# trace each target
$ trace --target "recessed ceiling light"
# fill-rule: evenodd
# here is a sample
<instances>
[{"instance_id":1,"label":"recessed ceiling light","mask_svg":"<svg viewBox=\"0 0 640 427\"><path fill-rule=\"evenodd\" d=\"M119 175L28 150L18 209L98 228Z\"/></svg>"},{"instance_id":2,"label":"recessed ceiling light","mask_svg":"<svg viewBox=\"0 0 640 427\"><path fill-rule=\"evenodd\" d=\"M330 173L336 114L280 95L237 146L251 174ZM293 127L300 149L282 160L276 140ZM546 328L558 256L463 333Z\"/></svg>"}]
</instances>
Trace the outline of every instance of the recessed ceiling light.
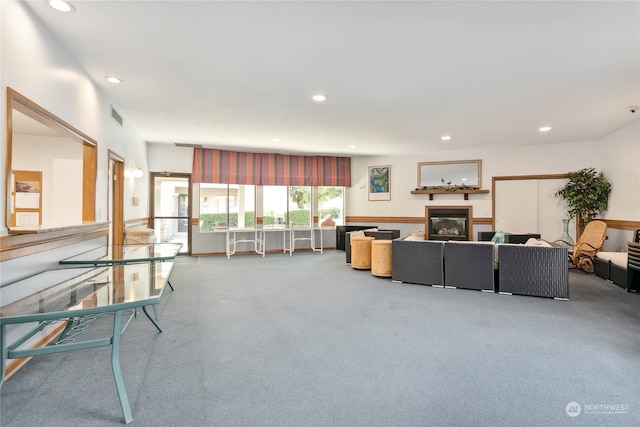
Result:
<instances>
[{"instance_id":1,"label":"recessed ceiling light","mask_svg":"<svg viewBox=\"0 0 640 427\"><path fill-rule=\"evenodd\" d=\"M350 143L349 148L356 148L359 146L356 144L351 144Z\"/></svg>"},{"instance_id":2,"label":"recessed ceiling light","mask_svg":"<svg viewBox=\"0 0 640 427\"><path fill-rule=\"evenodd\" d=\"M547 132L551 130L551 127L547 126L543 126L545 127L540 127L539 130L541 132Z\"/></svg>"},{"instance_id":3,"label":"recessed ceiling light","mask_svg":"<svg viewBox=\"0 0 640 427\"><path fill-rule=\"evenodd\" d=\"M279 138L273 138L272 141L276 142L280 142L282 140Z\"/></svg>"},{"instance_id":4,"label":"recessed ceiling light","mask_svg":"<svg viewBox=\"0 0 640 427\"><path fill-rule=\"evenodd\" d=\"M449 135L443 135L441 138L442 141L449 141L453 138Z\"/></svg>"},{"instance_id":5,"label":"recessed ceiling light","mask_svg":"<svg viewBox=\"0 0 640 427\"><path fill-rule=\"evenodd\" d=\"M324 102L326 100L326 96L321 94L317 94L312 97L313 100L317 102Z\"/></svg>"},{"instance_id":6,"label":"recessed ceiling light","mask_svg":"<svg viewBox=\"0 0 640 427\"><path fill-rule=\"evenodd\" d=\"M69 3L63 0L50 0L49 5L53 8L61 12L70 13L74 13L75 11L75 7Z\"/></svg>"},{"instance_id":7,"label":"recessed ceiling light","mask_svg":"<svg viewBox=\"0 0 640 427\"><path fill-rule=\"evenodd\" d=\"M107 76L106 79L107 81L113 84L119 84L123 81L122 80L116 77Z\"/></svg>"}]
</instances>

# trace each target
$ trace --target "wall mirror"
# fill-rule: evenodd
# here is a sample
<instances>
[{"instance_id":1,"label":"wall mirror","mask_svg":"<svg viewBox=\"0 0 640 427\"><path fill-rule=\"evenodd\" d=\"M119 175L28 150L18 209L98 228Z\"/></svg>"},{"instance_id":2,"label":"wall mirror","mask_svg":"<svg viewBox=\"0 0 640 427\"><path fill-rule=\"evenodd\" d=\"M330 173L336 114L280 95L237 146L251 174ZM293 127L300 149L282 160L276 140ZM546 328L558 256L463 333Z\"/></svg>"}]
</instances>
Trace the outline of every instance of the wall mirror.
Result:
<instances>
[{"instance_id":1,"label":"wall mirror","mask_svg":"<svg viewBox=\"0 0 640 427\"><path fill-rule=\"evenodd\" d=\"M482 160L461 160L459 161L425 162L418 163L417 186L419 188L427 187L460 186L471 187L481 189L481 177L482 173L481 164Z\"/></svg>"},{"instance_id":2,"label":"wall mirror","mask_svg":"<svg viewBox=\"0 0 640 427\"><path fill-rule=\"evenodd\" d=\"M95 207L97 142L14 90L7 87L6 158L6 179L5 198L6 204L5 223L10 233L34 231L46 229L76 226L95 221Z\"/></svg>"}]
</instances>

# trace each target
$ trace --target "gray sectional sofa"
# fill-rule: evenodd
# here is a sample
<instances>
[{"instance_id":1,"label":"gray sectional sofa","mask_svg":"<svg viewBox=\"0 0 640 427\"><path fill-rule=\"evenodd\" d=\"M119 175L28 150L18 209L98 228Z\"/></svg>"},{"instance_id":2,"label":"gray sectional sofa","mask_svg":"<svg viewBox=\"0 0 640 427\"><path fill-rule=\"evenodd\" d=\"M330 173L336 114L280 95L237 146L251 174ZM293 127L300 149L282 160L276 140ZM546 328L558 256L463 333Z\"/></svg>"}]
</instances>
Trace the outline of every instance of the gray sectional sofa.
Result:
<instances>
[{"instance_id":1,"label":"gray sectional sofa","mask_svg":"<svg viewBox=\"0 0 640 427\"><path fill-rule=\"evenodd\" d=\"M470 289L508 294L537 296L561 299L569 299L568 280L568 252L566 248L538 241L533 244L494 244L486 242L434 241L411 238L397 238L392 241L392 281L399 282Z\"/></svg>"},{"instance_id":2,"label":"gray sectional sofa","mask_svg":"<svg viewBox=\"0 0 640 427\"><path fill-rule=\"evenodd\" d=\"M398 282L403 282L428 285L440 286L444 286L444 266L443 261L444 247L445 243L442 241L418 240L409 240L399 238L392 240L392 280Z\"/></svg>"},{"instance_id":3,"label":"gray sectional sofa","mask_svg":"<svg viewBox=\"0 0 640 427\"><path fill-rule=\"evenodd\" d=\"M495 292L495 270L494 266L495 256L495 245L489 242L470 242L452 241L446 243L444 247L444 257L445 287L451 287Z\"/></svg>"},{"instance_id":4,"label":"gray sectional sofa","mask_svg":"<svg viewBox=\"0 0 640 427\"><path fill-rule=\"evenodd\" d=\"M502 244L497 246L498 272L498 284L500 293L549 297L559 299L569 299L568 280L568 248L558 246L550 247L513 244Z\"/></svg>"}]
</instances>

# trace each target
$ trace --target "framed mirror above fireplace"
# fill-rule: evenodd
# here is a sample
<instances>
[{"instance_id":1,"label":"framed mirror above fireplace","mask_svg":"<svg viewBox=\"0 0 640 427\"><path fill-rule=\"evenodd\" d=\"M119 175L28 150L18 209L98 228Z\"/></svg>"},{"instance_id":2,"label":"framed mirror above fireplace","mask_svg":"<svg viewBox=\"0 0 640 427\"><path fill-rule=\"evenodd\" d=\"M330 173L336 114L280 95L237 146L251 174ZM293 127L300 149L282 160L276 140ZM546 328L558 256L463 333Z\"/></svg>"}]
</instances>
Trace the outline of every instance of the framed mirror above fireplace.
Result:
<instances>
[{"instance_id":1,"label":"framed mirror above fireplace","mask_svg":"<svg viewBox=\"0 0 640 427\"><path fill-rule=\"evenodd\" d=\"M456 187L467 187L481 189L482 165L482 160L477 160L442 161L438 162L422 162L418 163L418 173L417 188Z\"/></svg>"}]
</instances>

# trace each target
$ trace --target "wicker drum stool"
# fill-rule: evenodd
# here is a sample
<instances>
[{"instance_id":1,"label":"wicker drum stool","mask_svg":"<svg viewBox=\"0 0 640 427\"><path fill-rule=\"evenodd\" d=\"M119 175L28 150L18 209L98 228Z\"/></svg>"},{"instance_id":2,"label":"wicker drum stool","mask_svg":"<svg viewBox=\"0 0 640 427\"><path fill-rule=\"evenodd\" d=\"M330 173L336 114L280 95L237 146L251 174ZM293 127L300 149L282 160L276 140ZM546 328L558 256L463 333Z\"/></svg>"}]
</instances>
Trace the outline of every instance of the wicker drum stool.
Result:
<instances>
[{"instance_id":1,"label":"wicker drum stool","mask_svg":"<svg viewBox=\"0 0 640 427\"><path fill-rule=\"evenodd\" d=\"M375 240L371 242L371 271L372 275L380 277L392 277L392 240Z\"/></svg>"},{"instance_id":2,"label":"wicker drum stool","mask_svg":"<svg viewBox=\"0 0 640 427\"><path fill-rule=\"evenodd\" d=\"M351 264L352 268L357 269L362 269L366 270L371 268L371 245L375 238L371 237L363 236L365 237L356 237L351 240Z\"/></svg>"}]
</instances>

